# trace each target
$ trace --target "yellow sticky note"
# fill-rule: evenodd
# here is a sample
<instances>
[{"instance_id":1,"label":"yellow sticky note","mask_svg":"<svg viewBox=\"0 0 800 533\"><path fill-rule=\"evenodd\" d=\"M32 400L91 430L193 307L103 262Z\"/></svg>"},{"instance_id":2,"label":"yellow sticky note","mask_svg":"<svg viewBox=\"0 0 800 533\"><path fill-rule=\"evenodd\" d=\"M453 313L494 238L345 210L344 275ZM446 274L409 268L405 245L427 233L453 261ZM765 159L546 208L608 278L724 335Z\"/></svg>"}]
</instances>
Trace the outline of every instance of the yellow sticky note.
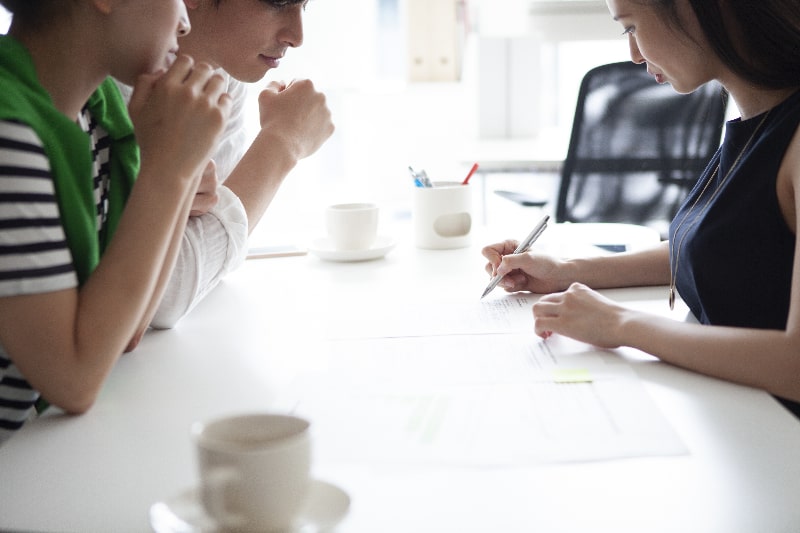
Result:
<instances>
[{"instance_id":1,"label":"yellow sticky note","mask_svg":"<svg viewBox=\"0 0 800 533\"><path fill-rule=\"evenodd\" d=\"M588 383L593 381L590 373L587 369L575 368L569 369L558 369L553 371L553 380L557 383Z\"/></svg>"}]
</instances>

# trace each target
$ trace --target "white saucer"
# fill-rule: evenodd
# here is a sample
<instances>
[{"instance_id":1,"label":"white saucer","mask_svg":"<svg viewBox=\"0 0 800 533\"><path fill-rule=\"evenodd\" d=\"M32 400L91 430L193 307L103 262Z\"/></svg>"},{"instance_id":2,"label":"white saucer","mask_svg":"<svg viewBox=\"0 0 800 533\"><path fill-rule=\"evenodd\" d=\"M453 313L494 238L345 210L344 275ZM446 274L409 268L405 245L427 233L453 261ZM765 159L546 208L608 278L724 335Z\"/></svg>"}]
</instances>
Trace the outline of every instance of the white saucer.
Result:
<instances>
[{"instance_id":1,"label":"white saucer","mask_svg":"<svg viewBox=\"0 0 800 533\"><path fill-rule=\"evenodd\" d=\"M362 250L339 250L334 248L332 243L327 237L315 239L309 248L310 252L324 260L342 262L352 262L372 260L380 258L386 255L396 244L395 240L390 237L384 236L378 236L375 242L370 248Z\"/></svg>"},{"instance_id":2,"label":"white saucer","mask_svg":"<svg viewBox=\"0 0 800 533\"><path fill-rule=\"evenodd\" d=\"M211 517L206 515L198 499L197 488L192 488L184 491L173 498L153 504L150 509L150 523L155 533L218 533L222 531ZM320 480L312 480L308 502L298 518L294 527L285 533L312 533L330 530L338 524L348 511L351 499L341 488Z\"/></svg>"}]
</instances>

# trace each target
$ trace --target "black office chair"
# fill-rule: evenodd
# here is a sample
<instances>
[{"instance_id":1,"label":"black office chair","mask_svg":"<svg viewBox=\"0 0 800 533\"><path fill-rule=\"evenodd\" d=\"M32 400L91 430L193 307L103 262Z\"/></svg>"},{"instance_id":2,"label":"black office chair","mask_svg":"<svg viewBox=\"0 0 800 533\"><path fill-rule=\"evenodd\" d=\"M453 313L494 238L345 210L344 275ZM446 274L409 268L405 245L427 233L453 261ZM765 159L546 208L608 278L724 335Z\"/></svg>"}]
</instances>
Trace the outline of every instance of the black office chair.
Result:
<instances>
[{"instance_id":1,"label":"black office chair","mask_svg":"<svg viewBox=\"0 0 800 533\"><path fill-rule=\"evenodd\" d=\"M557 222L618 222L651 226L666 238L669 224L689 190L694 184L719 146L724 125L727 96L718 83L710 83L687 95L678 94L668 84L658 85L644 66L627 61L595 67L584 76L580 89L567 156L561 171L555 218Z\"/></svg>"}]
</instances>

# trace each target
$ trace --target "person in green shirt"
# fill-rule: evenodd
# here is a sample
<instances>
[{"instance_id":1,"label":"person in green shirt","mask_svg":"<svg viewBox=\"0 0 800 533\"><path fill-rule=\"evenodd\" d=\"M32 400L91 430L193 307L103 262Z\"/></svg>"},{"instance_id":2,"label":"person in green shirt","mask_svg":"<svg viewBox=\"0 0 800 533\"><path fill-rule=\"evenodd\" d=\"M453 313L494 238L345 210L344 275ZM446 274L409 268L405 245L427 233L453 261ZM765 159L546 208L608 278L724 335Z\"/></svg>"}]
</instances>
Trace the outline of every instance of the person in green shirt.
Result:
<instances>
[{"instance_id":1,"label":"person in green shirt","mask_svg":"<svg viewBox=\"0 0 800 533\"><path fill-rule=\"evenodd\" d=\"M228 117L231 104L222 79L209 65L178 54L178 38L191 30L183 0L0 0L14 14L8 35L0 38L0 207L0 444L30 418L41 399L69 413L83 413L92 405L108 373L123 352L134 348L149 324L174 263L178 247L203 170ZM111 76L134 87L128 112Z\"/></svg>"}]
</instances>

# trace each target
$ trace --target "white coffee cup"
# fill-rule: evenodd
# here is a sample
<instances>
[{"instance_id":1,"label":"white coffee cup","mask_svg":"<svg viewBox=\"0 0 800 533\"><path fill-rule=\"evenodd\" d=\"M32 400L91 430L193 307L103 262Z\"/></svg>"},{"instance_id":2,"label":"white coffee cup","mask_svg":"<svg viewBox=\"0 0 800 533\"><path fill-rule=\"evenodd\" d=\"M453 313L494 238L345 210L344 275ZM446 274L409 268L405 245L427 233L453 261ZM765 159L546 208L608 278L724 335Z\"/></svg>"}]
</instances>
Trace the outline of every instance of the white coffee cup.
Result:
<instances>
[{"instance_id":1,"label":"white coffee cup","mask_svg":"<svg viewBox=\"0 0 800 533\"><path fill-rule=\"evenodd\" d=\"M472 214L472 185L464 185L460 182L435 182L433 187L418 187L414 188L413 209L413 219L415 240L417 247L427 249L447 249L467 247L471 242Z\"/></svg>"},{"instance_id":2,"label":"white coffee cup","mask_svg":"<svg viewBox=\"0 0 800 533\"><path fill-rule=\"evenodd\" d=\"M325 222L328 236L337 250L365 250L370 248L374 243L377 237L377 233L379 209L377 205L372 203L345 203L328 206L325 212Z\"/></svg>"},{"instance_id":3,"label":"white coffee cup","mask_svg":"<svg viewBox=\"0 0 800 533\"><path fill-rule=\"evenodd\" d=\"M308 421L294 416L268 413L256 413L230 416L193 424L192 432L197 451L200 480L200 499L207 514L224 530L269 532L289 529L305 505L310 485L311 448Z\"/></svg>"}]
</instances>

